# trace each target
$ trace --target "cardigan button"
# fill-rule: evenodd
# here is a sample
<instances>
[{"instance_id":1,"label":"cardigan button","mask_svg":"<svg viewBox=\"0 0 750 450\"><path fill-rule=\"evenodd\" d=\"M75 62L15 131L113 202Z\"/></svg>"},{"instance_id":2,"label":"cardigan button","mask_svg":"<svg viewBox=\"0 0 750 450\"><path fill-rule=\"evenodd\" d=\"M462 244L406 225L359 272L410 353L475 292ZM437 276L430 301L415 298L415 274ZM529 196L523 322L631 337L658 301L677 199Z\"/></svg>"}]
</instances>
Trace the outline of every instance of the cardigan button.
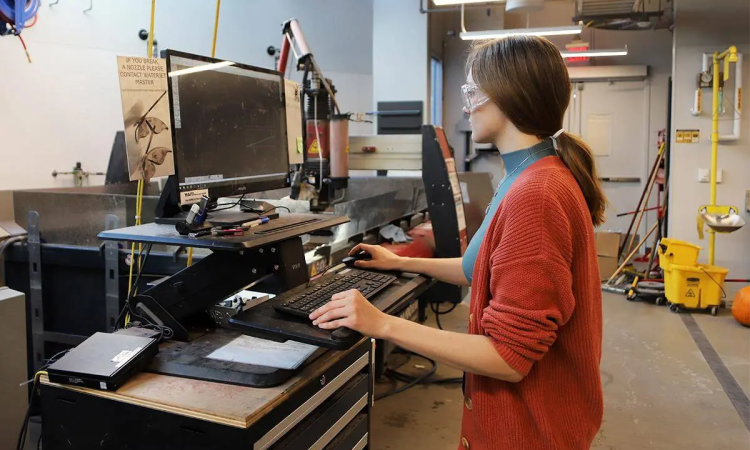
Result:
<instances>
[{"instance_id":1,"label":"cardigan button","mask_svg":"<svg viewBox=\"0 0 750 450\"><path fill-rule=\"evenodd\" d=\"M468 411L472 411L473 407L473 406L471 398L467 397L465 397L464 404L465 402L465 407L466 407Z\"/></svg>"},{"instance_id":2,"label":"cardigan button","mask_svg":"<svg viewBox=\"0 0 750 450\"><path fill-rule=\"evenodd\" d=\"M462 445L465 450L470 450L470 448L468 440L464 437L462 437L461 441Z\"/></svg>"}]
</instances>

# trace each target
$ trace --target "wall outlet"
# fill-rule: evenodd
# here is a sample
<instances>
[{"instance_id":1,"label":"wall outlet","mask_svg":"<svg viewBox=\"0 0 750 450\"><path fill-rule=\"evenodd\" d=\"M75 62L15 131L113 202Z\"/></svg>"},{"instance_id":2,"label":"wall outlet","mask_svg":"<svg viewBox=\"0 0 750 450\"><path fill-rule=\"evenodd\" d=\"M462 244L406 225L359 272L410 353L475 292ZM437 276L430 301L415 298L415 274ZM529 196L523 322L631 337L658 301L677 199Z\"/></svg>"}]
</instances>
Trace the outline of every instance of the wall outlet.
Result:
<instances>
[{"instance_id":1,"label":"wall outlet","mask_svg":"<svg viewBox=\"0 0 750 450\"><path fill-rule=\"evenodd\" d=\"M698 181L702 183L710 183L710 169L698 169ZM723 177L723 169L717 169L717 184L722 183Z\"/></svg>"}]
</instances>

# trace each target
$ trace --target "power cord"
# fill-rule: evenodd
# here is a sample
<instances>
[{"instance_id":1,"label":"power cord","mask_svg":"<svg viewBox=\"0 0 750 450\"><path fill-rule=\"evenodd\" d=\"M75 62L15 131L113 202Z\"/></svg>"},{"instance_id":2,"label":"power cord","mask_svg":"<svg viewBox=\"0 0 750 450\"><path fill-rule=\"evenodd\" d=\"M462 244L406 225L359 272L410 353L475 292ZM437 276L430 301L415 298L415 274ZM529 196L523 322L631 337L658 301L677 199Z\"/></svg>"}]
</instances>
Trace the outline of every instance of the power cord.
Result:
<instances>
[{"instance_id":1,"label":"power cord","mask_svg":"<svg viewBox=\"0 0 750 450\"><path fill-rule=\"evenodd\" d=\"M417 383L419 384L458 384L463 382L463 377L455 377L453 378L432 379L424 380ZM409 375L398 372L394 370L389 370L387 373L389 377L403 382L413 382L416 378Z\"/></svg>"},{"instance_id":2,"label":"power cord","mask_svg":"<svg viewBox=\"0 0 750 450\"><path fill-rule=\"evenodd\" d=\"M66 350L59 352L47 360L47 362L36 373L34 377L30 380L21 384L21 386L25 385L29 383L33 383L29 401L22 426L19 435L17 443L16 450L23 450L24 448L27 437L31 412L34 400L39 389L39 382L41 375L46 375L47 373L46 369L55 362L71 350L66 348ZM38 449L41 442L41 435L37 444Z\"/></svg>"},{"instance_id":3,"label":"power cord","mask_svg":"<svg viewBox=\"0 0 750 450\"><path fill-rule=\"evenodd\" d=\"M139 267L135 282L129 290L127 299L124 306L115 323L115 329L119 329L120 322L125 315L125 325L129 323L130 303L136 294L139 282L143 273L143 268L145 267L152 248L152 244L147 244L145 254ZM131 267L135 263L135 259L131 257Z\"/></svg>"},{"instance_id":4,"label":"power cord","mask_svg":"<svg viewBox=\"0 0 750 450\"><path fill-rule=\"evenodd\" d=\"M15 243L27 241L27 236L23 236L18 236L10 238L0 242L0 261L2 261L3 256L6 250L12 247ZM0 277L4 278L4 272L5 268L4 265L0 265Z\"/></svg>"},{"instance_id":5,"label":"power cord","mask_svg":"<svg viewBox=\"0 0 750 450\"><path fill-rule=\"evenodd\" d=\"M375 401L380 400L403 392L419 384L457 384L463 382L463 378L459 377L453 378L431 379L437 370L438 366L437 362L431 359L413 352L401 351L397 351L393 353L408 355L408 359L401 365L405 365L410 360L413 355L424 359L431 363L432 367L423 375L416 377L399 372L395 369L391 368L387 368L384 374L393 381L406 383L405 385L388 392L376 396Z\"/></svg>"},{"instance_id":6,"label":"power cord","mask_svg":"<svg viewBox=\"0 0 750 450\"><path fill-rule=\"evenodd\" d=\"M12 247L15 243L19 242L23 242L27 240L27 236L23 235L25 236L20 236L12 237L1 242L0 243L0 258L8 248Z\"/></svg>"},{"instance_id":7,"label":"power cord","mask_svg":"<svg viewBox=\"0 0 750 450\"><path fill-rule=\"evenodd\" d=\"M375 396L375 401L381 400L388 397L398 394L407 390L413 387L432 376L436 372L437 368L437 364L434 360L424 357L423 358L430 362L432 366L430 370L421 376L415 379L401 387L385 393Z\"/></svg>"},{"instance_id":8,"label":"power cord","mask_svg":"<svg viewBox=\"0 0 750 450\"><path fill-rule=\"evenodd\" d=\"M139 328L148 329L159 332L160 334L158 342L162 342L173 338L174 334L173 330L168 326L156 324L147 318L139 315L132 309L132 301L128 306L130 316L140 320L140 323L133 322L129 323L125 328ZM137 294L134 298L142 297L149 298L154 301L156 301L152 296L141 294Z\"/></svg>"},{"instance_id":9,"label":"power cord","mask_svg":"<svg viewBox=\"0 0 750 450\"><path fill-rule=\"evenodd\" d=\"M291 211L288 207L282 206L275 206L265 211L263 211L264 215L266 215L271 212L276 210L277 209L284 209L289 213L291 213Z\"/></svg>"},{"instance_id":10,"label":"power cord","mask_svg":"<svg viewBox=\"0 0 750 450\"><path fill-rule=\"evenodd\" d=\"M440 312L439 308L439 304L430 303L430 308L433 312L435 315L437 325L440 330L443 330L443 328L440 321L440 315L442 315L447 314L451 312L457 307L458 303L454 303L448 310Z\"/></svg>"},{"instance_id":11,"label":"power cord","mask_svg":"<svg viewBox=\"0 0 750 450\"><path fill-rule=\"evenodd\" d=\"M246 194L242 194L239 200L238 200L234 203L229 203L217 204L214 208L210 209L209 208L209 212L217 212L231 209L240 205L241 205L242 202Z\"/></svg>"},{"instance_id":12,"label":"power cord","mask_svg":"<svg viewBox=\"0 0 750 450\"><path fill-rule=\"evenodd\" d=\"M398 369L410 361L411 356L425 357L414 352L404 350L398 347L394 352L396 354L408 355L408 359L401 366L387 369L386 372L388 372L390 376L402 378L404 382L408 382L415 378L410 375L398 372ZM422 382L419 384L454 384L463 382L463 377L455 377L453 378L429 379Z\"/></svg>"}]
</instances>

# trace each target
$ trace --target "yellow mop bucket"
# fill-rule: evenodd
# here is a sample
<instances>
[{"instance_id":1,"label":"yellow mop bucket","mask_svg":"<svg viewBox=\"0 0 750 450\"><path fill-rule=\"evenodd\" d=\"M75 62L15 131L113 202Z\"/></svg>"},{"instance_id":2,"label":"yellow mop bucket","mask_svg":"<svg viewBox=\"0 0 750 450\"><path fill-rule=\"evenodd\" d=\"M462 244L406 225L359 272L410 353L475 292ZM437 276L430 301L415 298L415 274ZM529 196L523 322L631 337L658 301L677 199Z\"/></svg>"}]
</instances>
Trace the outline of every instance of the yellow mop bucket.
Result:
<instances>
[{"instance_id":1,"label":"yellow mop bucket","mask_svg":"<svg viewBox=\"0 0 750 450\"><path fill-rule=\"evenodd\" d=\"M728 273L728 269L716 266L698 264L694 266L672 265L670 271L665 273L665 295L670 303L670 311L679 312L682 308L697 309L710 309L711 315L716 315L722 299L726 297L723 287L725 279Z\"/></svg>"},{"instance_id":2,"label":"yellow mop bucket","mask_svg":"<svg viewBox=\"0 0 750 450\"><path fill-rule=\"evenodd\" d=\"M668 238L662 238L659 243L657 250L659 257L659 263L661 268L666 272L672 271L672 265L687 266L696 266L701 247L690 243Z\"/></svg>"}]
</instances>

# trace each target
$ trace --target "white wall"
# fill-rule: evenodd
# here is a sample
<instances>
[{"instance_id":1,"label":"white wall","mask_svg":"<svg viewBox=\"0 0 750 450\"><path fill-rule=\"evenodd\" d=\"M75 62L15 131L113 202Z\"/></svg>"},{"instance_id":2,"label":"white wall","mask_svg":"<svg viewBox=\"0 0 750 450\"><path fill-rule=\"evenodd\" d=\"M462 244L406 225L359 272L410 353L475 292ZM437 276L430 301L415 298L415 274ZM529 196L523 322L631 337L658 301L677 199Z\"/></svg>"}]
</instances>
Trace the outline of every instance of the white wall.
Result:
<instances>
[{"instance_id":1,"label":"white wall","mask_svg":"<svg viewBox=\"0 0 750 450\"><path fill-rule=\"evenodd\" d=\"M429 123L429 72L428 15L420 13L418 0L373 0L373 47L372 51L373 67L373 89L375 106L380 101L423 101L425 110L425 122Z\"/></svg>"},{"instance_id":2,"label":"white wall","mask_svg":"<svg viewBox=\"0 0 750 450\"><path fill-rule=\"evenodd\" d=\"M582 39L591 43L591 48L621 48L627 44L630 53L627 57L607 58L599 58L593 61L597 65L617 65L644 64L650 66L651 104L649 133L650 139L650 160L654 160L657 150L656 143L658 130L666 128L668 81L671 71L671 52L672 36L668 30L650 31L611 31L590 29L583 32ZM455 125L463 116L461 109L460 87L465 78L465 60L471 44L456 37L444 37L446 57L445 78L445 102L444 123L449 141L458 154L464 155L464 144L463 135L455 130ZM469 32L490 29L506 29L525 28L527 23L526 15L514 14L504 14L502 6L491 9L466 9L466 27ZM570 25L575 12L573 2L547 2L543 11L529 15L529 26L536 27ZM494 172L496 182L502 174L502 165L500 158L484 157L475 162L472 170ZM455 12L453 19L445 25L458 33L460 29L460 16ZM571 41L570 36L550 38L560 48Z\"/></svg>"},{"instance_id":3,"label":"white wall","mask_svg":"<svg viewBox=\"0 0 750 450\"><path fill-rule=\"evenodd\" d=\"M746 92L750 84L750 6L747 0L724 0L722 6L714 5L710 6L699 0L679 0L677 4L674 55L674 80L673 137L675 129L699 129L701 133L701 144L678 144L673 141L671 165L670 208L670 235L675 238L692 242L704 247L701 259L706 263L708 254L708 239L699 242L696 230L695 216L700 206L710 202L710 188L707 183L697 183L698 168L710 168L711 146L709 140L711 129L710 113L712 106L710 90L704 92L703 115L694 118L689 112L692 105L696 77L701 68L701 57L704 52L721 51L734 44L744 56L743 83ZM724 170L723 183L718 186L718 204L739 206L746 220L750 221L745 209L745 191L750 188L750 130L746 108L742 123L742 140L736 144L720 144L718 166ZM730 269L730 278L750 278L750 225L734 233L716 236L716 264ZM720 132L725 135L731 132L730 112L720 122ZM732 101L734 80L729 80L725 105ZM730 301L736 289L743 285L729 284L727 291ZM732 66L730 76L735 74Z\"/></svg>"},{"instance_id":4,"label":"white wall","mask_svg":"<svg viewBox=\"0 0 750 450\"><path fill-rule=\"evenodd\" d=\"M460 13L440 13L443 18L443 25L442 34L444 42L444 116L443 123L448 141L454 149L457 161L463 161L465 155L464 134L457 130L457 125L464 117L460 88L466 81L466 73L465 69L466 59L472 45L471 41L463 41L458 35L461 30ZM489 8L465 9L467 30L498 29L504 29L504 6ZM483 166L487 161L477 160L479 171L494 171L494 166L490 169L484 170ZM499 158L494 158L490 160L499 162ZM493 181L497 182L500 178L496 176ZM450 37L447 32L454 32ZM459 168L464 167L460 163Z\"/></svg>"},{"instance_id":5,"label":"white wall","mask_svg":"<svg viewBox=\"0 0 750 450\"><path fill-rule=\"evenodd\" d=\"M146 55L146 44L137 37L139 29L148 29L151 2L147 0L117 0L95 1L93 11L83 14L89 3L84 0L64 0L51 7L45 1L41 8L37 25L23 32L34 64L28 64L17 39L10 37L0 39L1 70L0 113L0 189L35 188L72 185L71 177L60 177L56 180L50 175L53 170L69 170L79 160L87 170L103 172L106 168L115 131L123 128L115 56L120 55ZM262 67L273 67L273 59L265 53L268 46L281 44L281 22L293 17L299 19L306 37L325 75L333 80L339 91L338 99L343 109L351 111L372 110L373 0L294 0L274 1L252 0L224 0L222 4L216 56ZM158 0L156 13L155 35L161 49L170 48L206 55L211 51L215 2L207 0ZM352 125L352 134L370 133L370 124ZM103 176L90 180L96 184L103 182ZM294 73L292 78L300 79L301 75Z\"/></svg>"}]
</instances>

